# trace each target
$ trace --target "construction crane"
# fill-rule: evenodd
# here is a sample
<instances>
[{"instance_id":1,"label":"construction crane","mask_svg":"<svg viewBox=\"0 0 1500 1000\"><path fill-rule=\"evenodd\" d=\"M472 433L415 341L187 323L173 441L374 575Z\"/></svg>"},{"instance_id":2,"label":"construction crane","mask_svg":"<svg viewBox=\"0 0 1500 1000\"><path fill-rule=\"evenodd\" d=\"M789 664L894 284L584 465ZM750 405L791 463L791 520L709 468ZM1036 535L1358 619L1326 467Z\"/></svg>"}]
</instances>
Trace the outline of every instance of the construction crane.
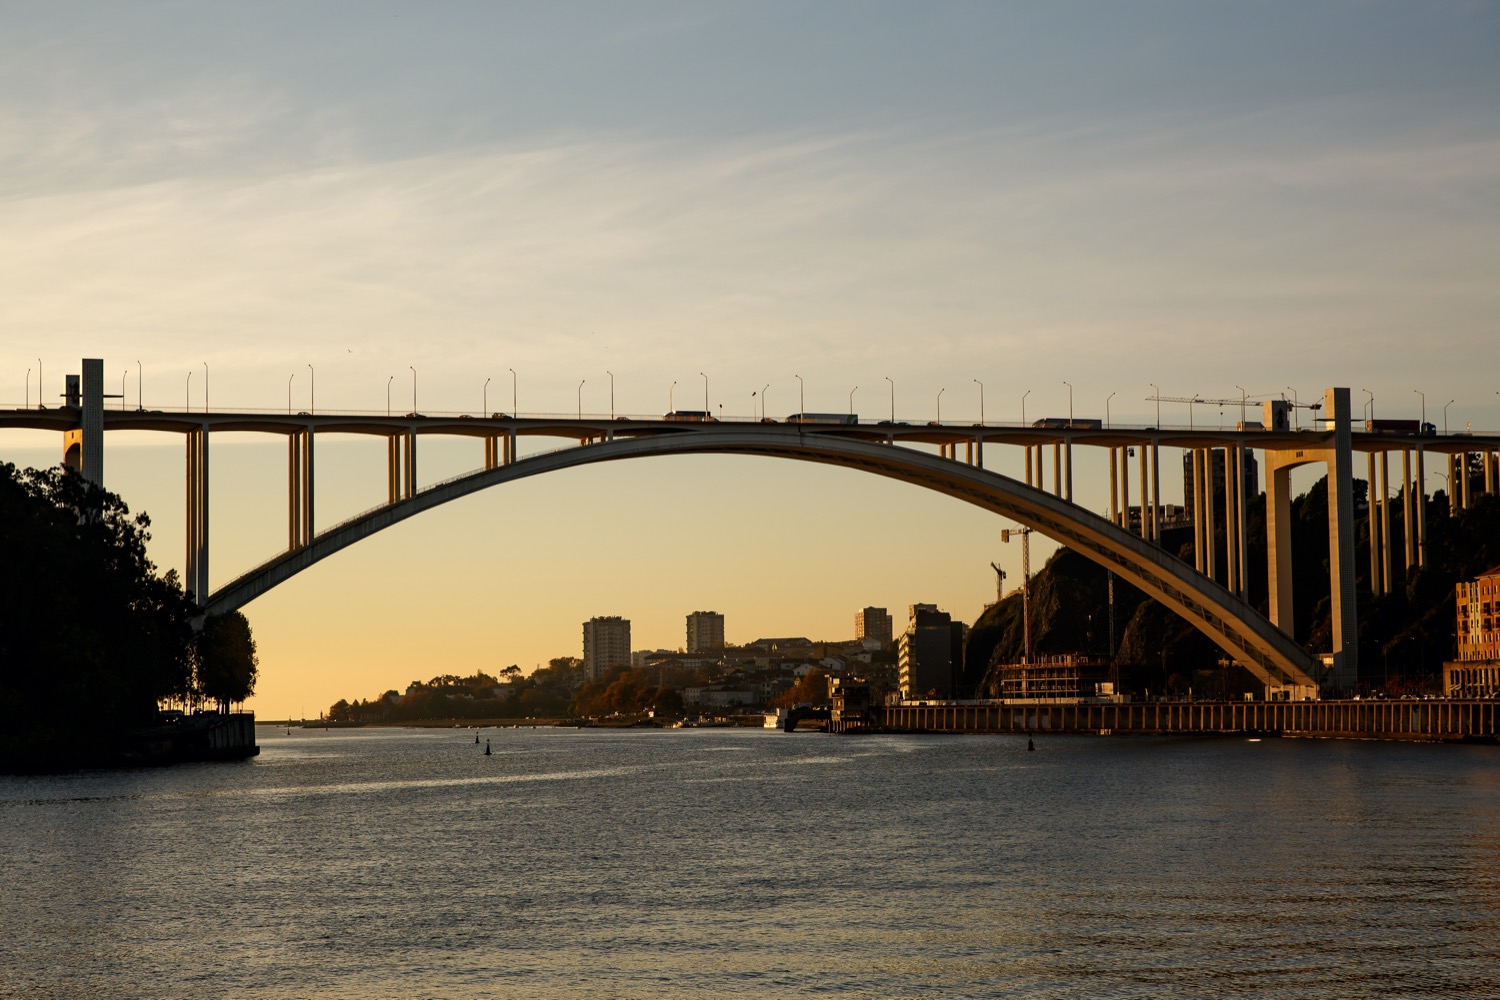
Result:
<instances>
[{"instance_id":1,"label":"construction crane","mask_svg":"<svg viewBox=\"0 0 1500 1000\"><path fill-rule=\"evenodd\" d=\"M1009 543L1011 535L1020 535L1022 542L1023 574L1022 596L1023 600L1023 663L1029 663L1031 654L1031 635L1029 609L1029 584L1030 574L1029 535L1034 532L1032 528L1001 529L1002 543ZM999 574L999 567L992 563Z\"/></svg>"}]
</instances>

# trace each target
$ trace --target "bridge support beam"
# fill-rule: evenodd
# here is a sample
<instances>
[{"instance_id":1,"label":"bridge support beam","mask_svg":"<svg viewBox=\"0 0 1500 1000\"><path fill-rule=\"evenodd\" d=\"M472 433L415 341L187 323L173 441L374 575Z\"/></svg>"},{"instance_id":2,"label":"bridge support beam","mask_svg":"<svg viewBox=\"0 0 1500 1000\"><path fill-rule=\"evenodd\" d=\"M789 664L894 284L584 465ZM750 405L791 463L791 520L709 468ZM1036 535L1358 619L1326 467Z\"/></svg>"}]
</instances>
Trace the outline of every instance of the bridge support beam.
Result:
<instances>
[{"instance_id":1,"label":"bridge support beam","mask_svg":"<svg viewBox=\"0 0 1500 1000\"><path fill-rule=\"evenodd\" d=\"M186 559L183 585L186 592L195 600L201 603L206 602L209 594L209 432L206 424L188 431L186 438Z\"/></svg>"},{"instance_id":2,"label":"bridge support beam","mask_svg":"<svg viewBox=\"0 0 1500 1000\"><path fill-rule=\"evenodd\" d=\"M1216 551L1217 526L1213 468L1213 449L1203 449L1203 474L1205 554L1206 575L1212 580L1218 581Z\"/></svg>"},{"instance_id":3,"label":"bridge support beam","mask_svg":"<svg viewBox=\"0 0 1500 1000\"><path fill-rule=\"evenodd\" d=\"M1357 611L1355 590L1352 467L1352 434L1349 392L1348 388L1330 388L1325 391L1324 415L1332 422L1334 440L1327 480L1329 493L1327 506L1329 516L1333 679L1338 690L1351 690L1358 681Z\"/></svg>"},{"instance_id":4,"label":"bridge support beam","mask_svg":"<svg viewBox=\"0 0 1500 1000\"><path fill-rule=\"evenodd\" d=\"M1194 448L1190 451L1191 461L1191 497L1193 516L1195 570L1206 575L1207 567L1204 539L1204 502L1202 449Z\"/></svg>"},{"instance_id":5,"label":"bridge support beam","mask_svg":"<svg viewBox=\"0 0 1500 1000\"><path fill-rule=\"evenodd\" d=\"M295 550L306 546L314 536L314 482L313 431L310 426L295 431L288 436L288 550Z\"/></svg>"},{"instance_id":6,"label":"bridge support beam","mask_svg":"<svg viewBox=\"0 0 1500 1000\"><path fill-rule=\"evenodd\" d=\"M1376 483L1376 458L1374 452L1368 452L1367 457L1367 537L1369 557L1369 584L1372 595L1378 596L1383 593L1379 552L1379 532L1378 493Z\"/></svg>"},{"instance_id":7,"label":"bridge support beam","mask_svg":"<svg viewBox=\"0 0 1500 1000\"><path fill-rule=\"evenodd\" d=\"M1117 454L1121 449L1116 447L1109 447L1109 513L1110 521L1118 527L1121 523L1121 509L1119 498Z\"/></svg>"},{"instance_id":8,"label":"bridge support beam","mask_svg":"<svg viewBox=\"0 0 1500 1000\"><path fill-rule=\"evenodd\" d=\"M1151 443L1151 537L1159 547L1161 541L1160 510L1161 506L1160 487L1159 444L1157 439L1153 439Z\"/></svg>"},{"instance_id":9,"label":"bridge support beam","mask_svg":"<svg viewBox=\"0 0 1500 1000\"><path fill-rule=\"evenodd\" d=\"M1380 508L1381 570L1384 593L1391 593L1394 588L1392 560L1392 539L1389 494L1389 472L1388 453L1382 450L1378 456Z\"/></svg>"},{"instance_id":10,"label":"bridge support beam","mask_svg":"<svg viewBox=\"0 0 1500 1000\"><path fill-rule=\"evenodd\" d=\"M1290 501L1290 464L1277 464L1274 455L1268 454L1266 482L1266 502L1268 569L1268 609L1271 622L1289 635L1294 635L1292 547Z\"/></svg>"},{"instance_id":11,"label":"bridge support beam","mask_svg":"<svg viewBox=\"0 0 1500 1000\"><path fill-rule=\"evenodd\" d=\"M1242 490L1238 469L1239 448L1233 447L1224 449L1225 483L1225 518L1227 587L1234 595L1243 597L1240 578L1239 526L1240 510L1242 503Z\"/></svg>"},{"instance_id":12,"label":"bridge support beam","mask_svg":"<svg viewBox=\"0 0 1500 1000\"><path fill-rule=\"evenodd\" d=\"M1405 574L1408 578L1413 567L1417 565L1416 534L1414 527L1414 507L1412 469L1412 452L1404 448L1401 453L1402 459L1402 528L1405 562Z\"/></svg>"},{"instance_id":13,"label":"bridge support beam","mask_svg":"<svg viewBox=\"0 0 1500 1000\"><path fill-rule=\"evenodd\" d=\"M1426 512L1424 448L1418 444L1415 457L1416 463L1416 545L1418 566L1426 566Z\"/></svg>"}]
</instances>

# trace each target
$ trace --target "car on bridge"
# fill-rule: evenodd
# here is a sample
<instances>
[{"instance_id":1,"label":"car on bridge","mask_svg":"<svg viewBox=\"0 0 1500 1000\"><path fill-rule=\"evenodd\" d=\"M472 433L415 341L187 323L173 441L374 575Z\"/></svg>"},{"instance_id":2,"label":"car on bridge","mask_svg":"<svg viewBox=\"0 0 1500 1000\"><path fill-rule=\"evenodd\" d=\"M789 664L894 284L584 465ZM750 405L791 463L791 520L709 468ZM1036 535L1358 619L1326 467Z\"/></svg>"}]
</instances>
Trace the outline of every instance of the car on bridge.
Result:
<instances>
[{"instance_id":1,"label":"car on bridge","mask_svg":"<svg viewBox=\"0 0 1500 1000\"><path fill-rule=\"evenodd\" d=\"M694 422L718 422L714 416L706 411L688 410L673 410L663 416L662 420L671 421Z\"/></svg>"}]
</instances>

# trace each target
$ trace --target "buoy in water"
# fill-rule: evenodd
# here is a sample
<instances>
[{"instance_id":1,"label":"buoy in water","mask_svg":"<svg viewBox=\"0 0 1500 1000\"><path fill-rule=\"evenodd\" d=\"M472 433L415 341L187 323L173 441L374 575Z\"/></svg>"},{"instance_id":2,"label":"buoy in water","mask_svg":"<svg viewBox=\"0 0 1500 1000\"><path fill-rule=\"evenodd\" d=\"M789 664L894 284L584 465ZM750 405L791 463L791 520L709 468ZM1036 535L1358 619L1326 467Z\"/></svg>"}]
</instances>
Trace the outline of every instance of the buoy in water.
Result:
<instances>
[{"instance_id":1,"label":"buoy in water","mask_svg":"<svg viewBox=\"0 0 1500 1000\"><path fill-rule=\"evenodd\" d=\"M1029 752L1035 750L1034 742L1028 737L1028 744L1027 749Z\"/></svg>"},{"instance_id":2,"label":"buoy in water","mask_svg":"<svg viewBox=\"0 0 1500 1000\"><path fill-rule=\"evenodd\" d=\"M476 733L475 743L476 745L480 742L480 738L478 734Z\"/></svg>"},{"instance_id":3,"label":"buoy in water","mask_svg":"<svg viewBox=\"0 0 1500 1000\"><path fill-rule=\"evenodd\" d=\"M490 741L486 739L485 743L485 747L484 756L492 755L491 752Z\"/></svg>"}]
</instances>

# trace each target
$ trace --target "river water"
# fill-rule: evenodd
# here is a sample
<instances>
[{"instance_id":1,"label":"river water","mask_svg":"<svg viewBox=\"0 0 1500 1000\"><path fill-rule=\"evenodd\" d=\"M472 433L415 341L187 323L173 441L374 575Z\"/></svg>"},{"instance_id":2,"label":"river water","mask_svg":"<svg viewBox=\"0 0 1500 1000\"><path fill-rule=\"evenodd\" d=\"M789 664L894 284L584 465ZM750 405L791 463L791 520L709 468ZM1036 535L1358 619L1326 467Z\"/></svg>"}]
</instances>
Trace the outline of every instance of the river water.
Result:
<instances>
[{"instance_id":1,"label":"river water","mask_svg":"<svg viewBox=\"0 0 1500 1000\"><path fill-rule=\"evenodd\" d=\"M1500 997L1500 748L1348 742L1045 737L1030 754L1022 737L823 736L740 730L485 730L490 757L469 730L260 730L262 756L250 762L0 780L0 997L335 997L342 998L851 996L856 997Z\"/></svg>"}]
</instances>

